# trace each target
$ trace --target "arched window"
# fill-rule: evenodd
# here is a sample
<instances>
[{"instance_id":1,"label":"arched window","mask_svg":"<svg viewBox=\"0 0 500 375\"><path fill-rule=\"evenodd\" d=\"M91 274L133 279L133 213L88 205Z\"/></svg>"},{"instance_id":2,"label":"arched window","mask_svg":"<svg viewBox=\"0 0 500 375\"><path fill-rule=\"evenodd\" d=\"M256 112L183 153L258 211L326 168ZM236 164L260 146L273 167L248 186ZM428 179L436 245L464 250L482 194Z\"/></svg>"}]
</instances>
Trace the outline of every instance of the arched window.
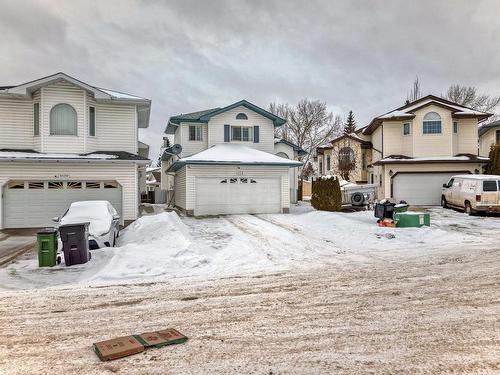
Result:
<instances>
[{"instance_id":1,"label":"arched window","mask_svg":"<svg viewBox=\"0 0 500 375\"><path fill-rule=\"evenodd\" d=\"M442 127L441 118L439 114L435 112L429 112L424 116L423 121L423 134L441 134L442 132Z\"/></svg>"},{"instance_id":2,"label":"arched window","mask_svg":"<svg viewBox=\"0 0 500 375\"><path fill-rule=\"evenodd\" d=\"M68 104L63 103L55 105L51 110L50 115L50 135L77 135L77 114L74 108Z\"/></svg>"},{"instance_id":3,"label":"arched window","mask_svg":"<svg viewBox=\"0 0 500 375\"><path fill-rule=\"evenodd\" d=\"M275 155L286 159L289 159L288 155L286 153L282 152L279 152Z\"/></svg>"},{"instance_id":4,"label":"arched window","mask_svg":"<svg viewBox=\"0 0 500 375\"><path fill-rule=\"evenodd\" d=\"M355 154L351 147L344 147L340 149L338 158L339 158L338 162L338 166L340 171L350 171L355 169Z\"/></svg>"},{"instance_id":5,"label":"arched window","mask_svg":"<svg viewBox=\"0 0 500 375\"><path fill-rule=\"evenodd\" d=\"M244 113L238 113L236 117L236 119L243 120L248 120L248 118L246 114Z\"/></svg>"}]
</instances>

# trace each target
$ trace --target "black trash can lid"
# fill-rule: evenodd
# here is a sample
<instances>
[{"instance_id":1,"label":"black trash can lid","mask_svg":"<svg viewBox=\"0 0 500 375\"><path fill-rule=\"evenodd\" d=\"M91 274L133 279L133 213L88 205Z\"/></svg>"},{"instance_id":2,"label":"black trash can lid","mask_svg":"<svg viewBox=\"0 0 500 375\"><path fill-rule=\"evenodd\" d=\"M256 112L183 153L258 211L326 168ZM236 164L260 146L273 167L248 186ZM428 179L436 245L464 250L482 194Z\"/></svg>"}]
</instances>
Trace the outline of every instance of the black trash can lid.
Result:
<instances>
[{"instance_id":1,"label":"black trash can lid","mask_svg":"<svg viewBox=\"0 0 500 375\"><path fill-rule=\"evenodd\" d=\"M50 234L58 232L56 228L42 228L44 229L40 229L37 233L38 234Z\"/></svg>"},{"instance_id":2,"label":"black trash can lid","mask_svg":"<svg viewBox=\"0 0 500 375\"><path fill-rule=\"evenodd\" d=\"M88 227L90 224L90 222L84 222L80 223L76 223L61 225L60 224L59 229L62 228L83 226Z\"/></svg>"}]
</instances>

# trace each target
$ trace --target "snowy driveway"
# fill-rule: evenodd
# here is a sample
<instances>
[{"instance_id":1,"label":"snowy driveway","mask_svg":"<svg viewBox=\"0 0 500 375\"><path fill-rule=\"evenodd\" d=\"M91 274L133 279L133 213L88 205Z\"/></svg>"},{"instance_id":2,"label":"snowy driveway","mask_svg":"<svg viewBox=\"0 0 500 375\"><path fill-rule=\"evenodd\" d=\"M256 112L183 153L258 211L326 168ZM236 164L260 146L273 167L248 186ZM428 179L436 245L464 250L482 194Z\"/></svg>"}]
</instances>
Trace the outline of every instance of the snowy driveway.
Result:
<instances>
[{"instance_id":1,"label":"snowy driveway","mask_svg":"<svg viewBox=\"0 0 500 375\"><path fill-rule=\"evenodd\" d=\"M67 267L63 265L47 269L37 269L36 258L22 259L0 270L0 286L6 288L27 288L79 283L88 284L104 284L155 278L170 280L187 277L204 278L217 278L237 275L270 273L291 270L303 270L334 265L362 265L436 255L459 254L498 247L498 235L500 228L500 217L470 217L458 212L436 208L431 210L431 227L418 228L378 228L372 212L336 213L315 211L308 205L294 206L290 215L236 215L206 218L180 218L173 212L143 217L127 228L119 239L120 248L93 250L92 260L84 265Z\"/></svg>"}]
</instances>

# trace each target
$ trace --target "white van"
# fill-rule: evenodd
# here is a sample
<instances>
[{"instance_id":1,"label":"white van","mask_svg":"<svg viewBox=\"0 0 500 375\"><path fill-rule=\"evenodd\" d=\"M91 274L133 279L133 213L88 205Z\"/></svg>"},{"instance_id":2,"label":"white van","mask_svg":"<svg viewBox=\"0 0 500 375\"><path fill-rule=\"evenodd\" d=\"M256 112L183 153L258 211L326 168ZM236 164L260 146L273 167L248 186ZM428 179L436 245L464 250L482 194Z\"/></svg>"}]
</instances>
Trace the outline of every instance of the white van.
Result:
<instances>
[{"instance_id":1,"label":"white van","mask_svg":"<svg viewBox=\"0 0 500 375\"><path fill-rule=\"evenodd\" d=\"M470 175L459 175L451 177L447 184L443 184L441 200L441 204L443 208L452 207L463 209L467 214L471 215L477 212L500 212L500 175Z\"/></svg>"}]
</instances>

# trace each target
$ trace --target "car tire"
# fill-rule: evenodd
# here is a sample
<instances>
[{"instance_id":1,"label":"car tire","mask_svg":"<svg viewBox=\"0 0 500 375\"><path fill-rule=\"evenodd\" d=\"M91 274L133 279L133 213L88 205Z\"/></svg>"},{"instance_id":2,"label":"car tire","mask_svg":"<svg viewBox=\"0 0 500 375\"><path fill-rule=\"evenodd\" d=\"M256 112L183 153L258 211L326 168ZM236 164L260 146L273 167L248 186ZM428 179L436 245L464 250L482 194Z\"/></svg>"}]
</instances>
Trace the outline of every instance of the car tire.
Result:
<instances>
[{"instance_id":1,"label":"car tire","mask_svg":"<svg viewBox=\"0 0 500 375\"><path fill-rule=\"evenodd\" d=\"M442 195L441 202L441 206L444 208L448 208L448 205L445 197L443 196Z\"/></svg>"},{"instance_id":2,"label":"car tire","mask_svg":"<svg viewBox=\"0 0 500 375\"><path fill-rule=\"evenodd\" d=\"M474 215L474 211L471 206L470 202L465 202L465 207L464 212L470 216L473 216Z\"/></svg>"}]
</instances>

